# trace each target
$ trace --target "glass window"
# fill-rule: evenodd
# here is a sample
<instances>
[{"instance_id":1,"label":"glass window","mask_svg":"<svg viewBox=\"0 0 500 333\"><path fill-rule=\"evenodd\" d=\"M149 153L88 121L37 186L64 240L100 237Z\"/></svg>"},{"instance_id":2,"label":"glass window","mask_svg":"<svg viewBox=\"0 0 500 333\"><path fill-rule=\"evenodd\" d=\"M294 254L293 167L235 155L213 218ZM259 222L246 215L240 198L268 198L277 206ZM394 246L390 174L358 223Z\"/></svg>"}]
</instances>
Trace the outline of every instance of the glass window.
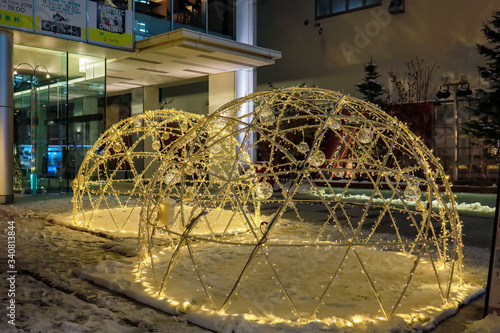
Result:
<instances>
[{"instance_id":1,"label":"glass window","mask_svg":"<svg viewBox=\"0 0 500 333\"><path fill-rule=\"evenodd\" d=\"M353 11L371 7L381 5L381 0L316 0L316 18L322 18L340 14Z\"/></svg>"},{"instance_id":2,"label":"glass window","mask_svg":"<svg viewBox=\"0 0 500 333\"><path fill-rule=\"evenodd\" d=\"M62 188L63 182L59 179L63 174L63 169L59 153L61 149L53 148L60 145L62 139L58 130L62 124L58 116L64 113L66 99L65 92L66 74L64 66L66 62L66 53L40 49L17 45L14 49L14 63L15 67L14 80L14 89L15 125L14 130L15 158L21 170L20 174L16 176L16 190L31 193Z\"/></svg>"},{"instance_id":3,"label":"glass window","mask_svg":"<svg viewBox=\"0 0 500 333\"><path fill-rule=\"evenodd\" d=\"M134 31L136 40L138 40L165 33L171 31L171 0L135 0L135 24Z\"/></svg>"},{"instance_id":4,"label":"glass window","mask_svg":"<svg viewBox=\"0 0 500 333\"><path fill-rule=\"evenodd\" d=\"M170 18L170 0L135 0L135 9L136 13L146 14L152 17L164 19L169 20Z\"/></svg>"},{"instance_id":5,"label":"glass window","mask_svg":"<svg viewBox=\"0 0 500 333\"><path fill-rule=\"evenodd\" d=\"M220 36L226 38L234 39L235 35L236 0L134 0L135 6L135 22L134 29L136 41L168 32L170 31L184 28ZM329 14L329 7L325 13ZM327 2L329 6L329 0L322 0Z\"/></svg>"},{"instance_id":6,"label":"glass window","mask_svg":"<svg viewBox=\"0 0 500 333\"><path fill-rule=\"evenodd\" d=\"M352 1L348 1L349 9L357 9L362 7L363 5L363 0L350 0Z\"/></svg>"},{"instance_id":7,"label":"glass window","mask_svg":"<svg viewBox=\"0 0 500 333\"><path fill-rule=\"evenodd\" d=\"M331 8L331 13L336 13L341 12L346 10L346 0L331 0L332 5Z\"/></svg>"},{"instance_id":8,"label":"glass window","mask_svg":"<svg viewBox=\"0 0 500 333\"><path fill-rule=\"evenodd\" d=\"M26 192L71 190L71 182L74 178L86 152L103 130L105 85L105 68L104 59L16 45L14 49L14 60L16 72L14 76L15 134L16 159L21 171L18 190Z\"/></svg>"},{"instance_id":9,"label":"glass window","mask_svg":"<svg viewBox=\"0 0 500 333\"><path fill-rule=\"evenodd\" d=\"M81 164L87 152L92 146L100 135L104 130L104 119L105 109L104 105L105 97L105 61L104 59L74 54L67 54L67 71L68 77L66 93L67 97L67 104L65 116L63 114L65 125L66 145L63 149L63 166L66 171L66 177L73 179L76 175Z\"/></svg>"},{"instance_id":10,"label":"glass window","mask_svg":"<svg viewBox=\"0 0 500 333\"><path fill-rule=\"evenodd\" d=\"M182 28L191 28L189 29L198 28L194 30L205 31L206 23L206 0L173 0L173 12L174 30Z\"/></svg>"},{"instance_id":11,"label":"glass window","mask_svg":"<svg viewBox=\"0 0 500 333\"><path fill-rule=\"evenodd\" d=\"M208 6L207 10L208 14L208 27L209 33L220 35L227 37L234 38L235 6L235 0L208 0Z\"/></svg>"},{"instance_id":12,"label":"glass window","mask_svg":"<svg viewBox=\"0 0 500 333\"><path fill-rule=\"evenodd\" d=\"M320 17L327 16L331 13L330 4L330 0L317 0L316 3L316 17Z\"/></svg>"}]
</instances>

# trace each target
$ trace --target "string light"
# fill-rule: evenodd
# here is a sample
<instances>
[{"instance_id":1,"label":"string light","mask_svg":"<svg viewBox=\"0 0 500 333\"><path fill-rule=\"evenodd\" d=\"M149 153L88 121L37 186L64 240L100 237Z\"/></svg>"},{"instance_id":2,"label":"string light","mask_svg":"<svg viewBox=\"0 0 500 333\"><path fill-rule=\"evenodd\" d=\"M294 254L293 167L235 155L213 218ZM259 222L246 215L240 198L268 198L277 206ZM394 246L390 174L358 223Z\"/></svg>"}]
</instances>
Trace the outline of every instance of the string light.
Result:
<instances>
[{"instance_id":1,"label":"string light","mask_svg":"<svg viewBox=\"0 0 500 333\"><path fill-rule=\"evenodd\" d=\"M134 211L140 211L142 198L146 193L146 185L164 158L168 157L179 160L178 150L182 150L188 143L182 136L186 129L195 125L203 116L171 109L148 112L127 118L114 125L101 135L86 155L72 184L73 190L73 223L78 226L93 230L93 220L100 210L107 210L113 223L106 231L124 231L130 221L135 222L132 230L137 230L138 219ZM120 214L120 208L128 208L132 210L123 218Z\"/></svg>"},{"instance_id":2,"label":"string light","mask_svg":"<svg viewBox=\"0 0 500 333\"><path fill-rule=\"evenodd\" d=\"M170 288L178 288L173 278L177 274L185 275L187 265L199 284L196 289L205 296L204 306L220 313L227 313L242 295L259 310L258 301L245 288L245 281L267 274L291 315L280 320L316 321L319 313L324 317L333 317L325 301L335 295L336 282L350 269L359 272L384 318L398 312L419 266L432 271L443 306L450 302L452 281L462 288L462 231L449 181L437 159L406 126L372 104L335 92L314 88L288 88L257 93L232 101L207 117L195 117L179 111L168 110L168 120L148 121L154 113L123 122L109 130L104 138L94 146L92 155L87 156L75 182L75 221L85 215L85 221L99 210L108 209L107 199L114 198L123 206L141 206L139 217L139 256L137 274L148 272L153 276L148 287L160 295L168 295ZM289 275L291 268L280 266L281 255L295 257L298 263L313 259L319 264L310 266L312 272L320 266L328 270L328 278L317 285L320 295L307 295L311 301L306 309ZM383 298L383 288L370 261L372 252L388 256L399 255L409 263L394 296ZM128 182L132 189L125 191L120 189L124 182L109 167L111 160L135 165L138 158L144 160L145 172L136 172ZM232 260L236 273L229 277L223 277L224 271L208 270L207 251L214 249ZM132 150L126 140L132 127L140 131L140 141L151 146L149 151ZM363 203L350 198L350 193L360 182L373 192ZM326 211L327 218L318 224L307 222L311 209ZM216 274L227 279L228 290L218 290L210 283ZM383 223L392 227L393 239L376 239ZM84 198L96 197L89 210L82 209ZM400 231L403 226L414 234L404 238ZM146 168L147 158L155 160L154 168ZM255 313L248 318L265 317L270 313ZM155 257L166 245L172 247L162 255ZM139 119L145 122L141 127L130 126ZM350 318L356 323L361 319L353 312ZM249 114L239 115L242 109L251 110ZM174 118L179 125L167 126ZM132 194L140 199L139 203L131 200ZM302 273L314 278L305 268ZM287 312L281 308L275 312L282 314Z\"/></svg>"}]
</instances>

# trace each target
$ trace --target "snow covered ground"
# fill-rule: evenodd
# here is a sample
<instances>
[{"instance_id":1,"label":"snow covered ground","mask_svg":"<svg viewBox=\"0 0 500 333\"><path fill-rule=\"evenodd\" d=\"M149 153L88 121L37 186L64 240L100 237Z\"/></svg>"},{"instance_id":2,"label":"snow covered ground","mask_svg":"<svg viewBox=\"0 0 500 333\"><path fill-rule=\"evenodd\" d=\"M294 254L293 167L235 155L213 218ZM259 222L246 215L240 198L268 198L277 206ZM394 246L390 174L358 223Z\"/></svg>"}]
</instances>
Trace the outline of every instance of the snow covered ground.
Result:
<instances>
[{"instance_id":1,"label":"snow covered ground","mask_svg":"<svg viewBox=\"0 0 500 333\"><path fill-rule=\"evenodd\" d=\"M500 316L494 314L490 314L483 319L473 322L467 324L467 329L462 333L500 333Z\"/></svg>"},{"instance_id":2,"label":"snow covered ground","mask_svg":"<svg viewBox=\"0 0 500 333\"><path fill-rule=\"evenodd\" d=\"M223 316L208 310L203 289L194 273L189 255L186 250L176 262L177 270L168 281L164 299L159 299L152 290L156 282L159 286L173 252L168 249L154 250L156 267L155 281L151 267L144 268L141 281L135 277L137 260L109 260L82 270L81 276L130 297L173 314L188 313L188 320L210 329L221 332L241 331L286 332L314 332L320 329L334 332L342 329L346 332L386 332L388 327L402 333L409 328L427 331L443 319L456 312L458 306L483 292L482 284L467 273L466 279L469 283L462 289L458 289L455 283L451 294L452 301L443 308L433 269L429 262L422 259L395 317L385 320L371 289L359 267L354 255L348 257L341 272L319 308L314 320L308 324L298 323L268 267L265 257L276 259L273 265L280 273L280 279L288 285L288 293L301 315L308 317L321 294L335 264L331 258L341 258L346 249L334 248L328 251L309 249L306 258L300 258L300 254L304 255L303 249L278 248L262 254L258 262L252 266L251 271L241 283L238 296ZM225 248L211 244L202 244L194 249L198 270L206 277L205 282L213 302L220 306L248 255L247 251L239 247ZM413 262L407 256L361 248L358 252L366 261L365 266L374 269L369 272L371 278L376 278L377 290L388 311L396 302L408 275L400 275L401 270L409 274ZM448 270L439 270L440 277L443 281Z\"/></svg>"},{"instance_id":3,"label":"snow covered ground","mask_svg":"<svg viewBox=\"0 0 500 333\"><path fill-rule=\"evenodd\" d=\"M271 328L279 332L303 331L360 332L370 331L375 332L403 332L428 330L436 323L456 311L456 305L444 312L436 312L432 318L425 314L420 326L413 324L409 327L399 316L376 323L364 319L362 308L358 317L352 319L350 327L347 323L340 329L320 323L313 322L304 327L283 323L268 325L254 326L242 316L217 316L195 312L185 315L171 316L150 306L146 306L105 288L100 287L76 276L75 272L102 272L107 269L115 277L103 281L116 282L125 277L119 270L130 271L136 262L137 240L133 237L106 237L76 230L48 222L45 218L51 214L69 214L72 208L69 195L63 195L47 200L21 199L13 206L0 206L0 244L6 244L7 221L15 221L16 231L16 319L15 327L6 323L6 307L0 308L0 332L197 332L205 330L197 326L191 325L188 321L225 332L267 331ZM480 288L485 285L489 260L489 249L469 247L465 249L466 282ZM468 333L493 332L500 326L499 318L492 316L469 325ZM110 286L121 292L133 290L132 285L124 279ZM8 281L2 278L1 283L3 304L9 300L7 295ZM7 271L6 260L1 260L0 267L3 273ZM471 289L468 296L477 293L478 289ZM6 259L6 249L4 248L1 256Z\"/></svg>"},{"instance_id":4,"label":"snow covered ground","mask_svg":"<svg viewBox=\"0 0 500 333\"><path fill-rule=\"evenodd\" d=\"M0 245L2 243L0 267L3 276L0 282L2 305L0 309L0 333L27 332L31 333L88 332L127 333L154 332L168 333L177 332L201 332L205 330L187 323L186 318L181 316L171 316L88 282L75 276L73 272L77 268L94 265L103 260L120 260L136 254L136 239L116 241L49 223L43 218L52 213L68 213L71 209L71 196L64 195L50 200L18 199L15 205L0 206ZM16 239L16 247L15 268L17 272L15 283L15 326L7 324L6 305L9 300L7 293L9 287L5 273L7 269L6 251L7 221L15 221Z\"/></svg>"}]
</instances>

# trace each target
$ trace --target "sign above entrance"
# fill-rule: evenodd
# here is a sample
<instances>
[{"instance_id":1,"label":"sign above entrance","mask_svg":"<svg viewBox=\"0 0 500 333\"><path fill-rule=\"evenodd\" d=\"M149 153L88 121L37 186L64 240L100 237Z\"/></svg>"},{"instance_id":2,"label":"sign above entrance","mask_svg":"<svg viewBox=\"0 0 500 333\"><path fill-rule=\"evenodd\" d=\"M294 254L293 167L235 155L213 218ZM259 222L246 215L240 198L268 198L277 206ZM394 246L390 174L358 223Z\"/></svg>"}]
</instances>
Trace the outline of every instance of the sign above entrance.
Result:
<instances>
[{"instance_id":1,"label":"sign above entrance","mask_svg":"<svg viewBox=\"0 0 500 333\"><path fill-rule=\"evenodd\" d=\"M134 12L126 9L128 2L124 2L124 8L105 5L99 2L88 0L0 0L0 27L26 31L66 39L78 41L126 50L133 50L133 34Z\"/></svg>"},{"instance_id":2,"label":"sign above entrance","mask_svg":"<svg viewBox=\"0 0 500 333\"><path fill-rule=\"evenodd\" d=\"M123 48L133 50L133 12L127 10L105 5L91 1L89 1L88 14L89 12L88 29L89 34L88 39L89 43L107 46Z\"/></svg>"},{"instance_id":3,"label":"sign above entrance","mask_svg":"<svg viewBox=\"0 0 500 333\"><path fill-rule=\"evenodd\" d=\"M74 39L82 41L86 40L86 23L87 0L40 0L36 2L36 32L42 34L70 39Z\"/></svg>"},{"instance_id":4,"label":"sign above entrance","mask_svg":"<svg viewBox=\"0 0 500 333\"><path fill-rule=\"evenodd\" d=\"M0 0L0 26L2 26L14 29L25 30L33 30L33 0Z\"/></svg>"}]
</instances>

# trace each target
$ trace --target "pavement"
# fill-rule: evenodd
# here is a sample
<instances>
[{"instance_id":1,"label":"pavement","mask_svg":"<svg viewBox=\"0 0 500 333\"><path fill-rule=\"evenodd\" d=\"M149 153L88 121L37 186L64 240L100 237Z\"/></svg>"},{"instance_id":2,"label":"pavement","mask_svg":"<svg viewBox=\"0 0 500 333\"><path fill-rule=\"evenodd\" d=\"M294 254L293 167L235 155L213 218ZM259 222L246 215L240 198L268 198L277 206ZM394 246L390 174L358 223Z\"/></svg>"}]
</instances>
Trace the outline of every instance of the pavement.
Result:
<instances>
[{"instance_id":1,"label":"pavement","mask_svg":"<svg viewBox=\"0 0 500 333\"><path fill-rule=\"evenodd\" d=\"M471 322L481 320L483 316L485 305L485 293L460 308L458 312L453 316L447 318L436 326L431 332L436 333L457 333L462 332L467 329L467 324ZM484 249L489 249L491 245L494 218L466 216L460 216L463 223L463 242L466 247L476 247ZM16 203L27 204L31 201L48 200L54 195L45 194L47 195L26 195L16 196ZM311 213L307 216L312 220L320 218L320 214L325 214L325 211L313 210L309 208ZM405 230L399 230L404 234ZM486 262L489 258L483 258ZM482 251L485 253L490 251Z\"/></svg>"},{"instance_id":2,"label":"pavement","mask_svg":"<svg viewBox=\"0 0 500 333\"><path fill-rule=\"evenodd\" d=\"M475 321L482 320L485 306L485 293L479 297L468 304L459 309L459 311L453 316L449 317L442 322L437 325L435 329L434 329L429 332L436 333L458 333L463 332L467 328L466 324Z\"/></svg>"},{"instance_id":3,"label":"pavement","mask_svg":"<svg viewBox=\"0 0 500 333\"><path fill-rule=\"evenodd\" d=\"M476 299L461 307L457 313L441 322L430 332L437 333L456 333L463 332L467 327L466 325L471 322L481 320L484 315L486 292ZM465 247L476 247L490 249L492 241L492 233L494 225L494 218L485 218L466 216L460 216L463 223L463 241Z\"/></svg>"}]
</instances>

